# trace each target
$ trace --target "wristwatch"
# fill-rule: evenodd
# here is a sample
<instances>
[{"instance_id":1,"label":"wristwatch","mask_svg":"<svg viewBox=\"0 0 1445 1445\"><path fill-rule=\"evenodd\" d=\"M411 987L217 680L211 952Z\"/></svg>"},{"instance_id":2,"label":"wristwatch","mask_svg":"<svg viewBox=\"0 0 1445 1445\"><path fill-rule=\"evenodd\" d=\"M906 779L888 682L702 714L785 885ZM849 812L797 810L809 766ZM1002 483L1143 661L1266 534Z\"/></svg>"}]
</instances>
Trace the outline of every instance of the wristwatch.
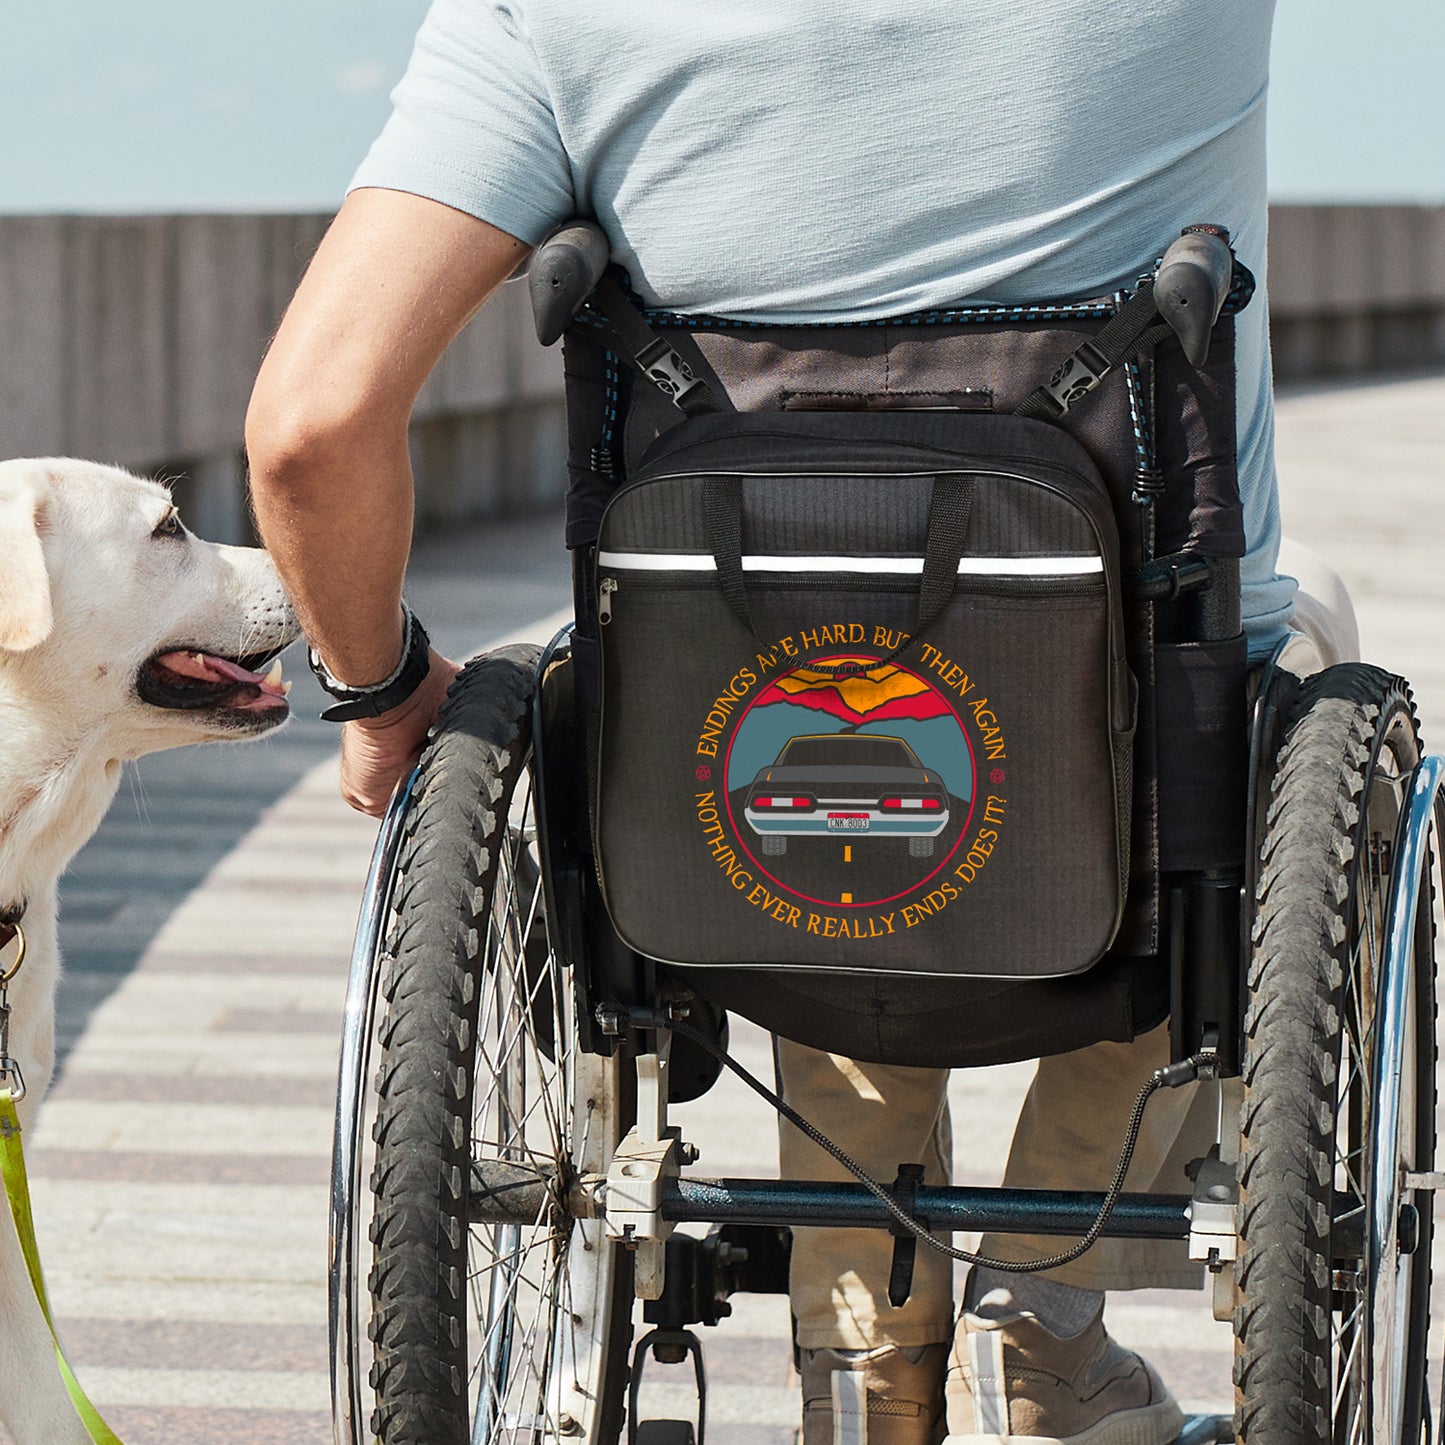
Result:
<instances>
[{"instance_id":1,"label":"wristwatch","mask_svg":"<svg viewBox=\"0 0 1445 1445\"><path fill-rule=\"evenodd\" d=\"M379 716L402 703L416 691L428 674L430 645L427 633L407 603L402 601L405 627L401 662L388 677L376 683L360 687L350 687L333 677L313 649L307 649L311 670L325 691L338 701L320 714L323 720L339 722Z\"/></svg>"}]
</instances>

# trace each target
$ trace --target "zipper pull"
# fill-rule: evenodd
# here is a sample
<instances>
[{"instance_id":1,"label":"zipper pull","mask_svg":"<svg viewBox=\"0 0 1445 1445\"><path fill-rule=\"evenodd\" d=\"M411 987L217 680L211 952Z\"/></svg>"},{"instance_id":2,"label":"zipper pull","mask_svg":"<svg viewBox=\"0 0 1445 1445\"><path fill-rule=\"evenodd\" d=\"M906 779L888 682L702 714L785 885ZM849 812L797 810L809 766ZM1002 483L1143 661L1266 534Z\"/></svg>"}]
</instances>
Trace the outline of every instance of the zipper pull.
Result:
<instances>
[{"instance_id":1,"label":"zipper pull","mask_svg":"<svg viewBox=\"0 0 1445 1445\"><path fill-rule=\"evenodd\" d=\"M599 601L598 616L600 625L607 625L612 620L612 594L616 592L618 588L617 578L609 577L603 577L599 583Z\"/></svg>"}]
</instances>

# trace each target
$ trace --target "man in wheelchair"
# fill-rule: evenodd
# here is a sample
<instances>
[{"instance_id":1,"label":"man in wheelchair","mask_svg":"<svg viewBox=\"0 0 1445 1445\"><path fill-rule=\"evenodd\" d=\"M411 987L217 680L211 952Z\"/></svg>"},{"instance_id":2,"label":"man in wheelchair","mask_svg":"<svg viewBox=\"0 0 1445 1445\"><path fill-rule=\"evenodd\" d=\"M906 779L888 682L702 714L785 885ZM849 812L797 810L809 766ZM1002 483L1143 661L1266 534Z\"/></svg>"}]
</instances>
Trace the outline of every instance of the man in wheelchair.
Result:
<instances>
[{"instance_id":1,"label":"man in wheelchair","mask_svg":"<svg viewBox=\"0 0 1445 1445\"><path fill-rule=\"evenodd\" d=\"M1217 1147L1232 1175L1242 1146L1229 1125L1263 1014L1315 1007L1244 973L1237 937L1242 887L1260 901L1256 935L1289 933L1269 902L1297 888L1247 856L1288 720L1322 708L1349 746L1296 730L1291 764L1319 798L1399 788L1419 759L1407 707L1370 669L1304 694L1291 680L1355 657L1349 605L1325 577L1295 615L1295 580L1281 573L1265 296L1264 102L1272 6L1090 5L828 6L435 0L389 121L303 281L257 383L247 429L256 511L343 720L343 792L376 815L416 761L456 673L401 601L413 499L405 426L416 394L453 335L544 238L576 214L596 217L616 272L596 265L566 314L572 443L568 541L579 557L578 621L569 659L585 709L602 709L594 835L610 917L639 956L668 960L698 993L774 1028L783 1095L877 1180L918 1163L925 1188L951 1178L948 1066L1043 1056L1013 1139L1006 1188L1105 1191L1137 1098L1161 1069L1189 1066L1137 1116L1130 1189L1178 1197ZM1062 1243L1016 1229L986 1235L957 1310L948 1256L920 1247L900 1290L896 1239L883 1229L795 1229L790 1270L807 1445L1029 1439L1076 1445L1165 1445L1185 1423L1158 1374L1104 1331L1108 1291L1196 1287L1234 1258L1192 1251L1185 1237L1104 1236L1070 1262L1027 1273ZM1323 1205L1325 1234L1285 1322L1234 1279L1244 1431L1256 1440L1312 1439L1356 1381L1364 1414L1377 1410L1349 1328L1329 1329L1367 1255ZM647 788L633 744L689 690L726 717L726 749L701 734L651 855L627 800ZM669 496L677 534L649 534L654 513L605 507L623 479L662 490L696 473L806 478L793 514L763 517L755 481ZM858 785L780 770L788 738L871 734L911 761ZM1166 312L1160 250L1199 220L1211 299ZM701 656L725 631L741 661L657 682L639 661L667 624ZM784 1180L852 1180L838 1160L786 1123L780 1152ZM998 459L1044 423L1069 436L1020 478ZM865 430L877 413L900 419L934 481L920 493L891 433ZM516 1438L518 1416L474 1405L455 1439ZM752 448L749 462L660 461L677 424L680 448ZM1357 958L1365 909L1348 902L1327 954ZM696 955L700 919L737 906L722 954ZM1325 1380L1282 1385L1280 1357L1322 1359ZM1259 1130L1243 1147L1264 1171L1295 1167ZM860 571L854 553L872 557L878 585L857 604L840 577ZM889 972L867 969L904 932L926 942ZM1358 837L1353 817L1316 845L1345 865ZM1012 875L1008 852L1032 815L1034 862ZM1259 697L1275 729L1249 752L1248 706ZM786 444L743 425L752 410L787 419ZM820 450L844 444L881 462L823 467ZM381 1408L384 1441L455 1437L407 1431ZM846 645L797 643L836 616ZM1192 960L1223 955L1218 996ZM1260 1224L1259 1259L1290 1252ZM886 851L903 882L867 872ZM1344 966L1318 1010L1339 1010ZM1309 624L1274 662L1293 615ZM833 773L863 774L833 747Z\"/></svg>"}]
</instances>

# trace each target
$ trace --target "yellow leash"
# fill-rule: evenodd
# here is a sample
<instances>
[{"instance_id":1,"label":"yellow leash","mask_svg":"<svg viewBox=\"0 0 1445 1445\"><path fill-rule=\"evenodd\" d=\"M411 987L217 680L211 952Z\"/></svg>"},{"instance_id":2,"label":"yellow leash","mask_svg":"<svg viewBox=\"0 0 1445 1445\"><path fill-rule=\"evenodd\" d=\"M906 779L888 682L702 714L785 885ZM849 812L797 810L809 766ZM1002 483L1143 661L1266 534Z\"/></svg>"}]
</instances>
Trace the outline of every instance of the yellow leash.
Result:
<instances>
[{"instance_id":1,"label":"yellow leash","mask_svg":"<svg viewBox=\"0 0 1445 1445\"><path fill-rule=\"evenodd\" d=\"M24 1083L17 1063L8 1054L9 1007L5 988L18 971L24 956L24 936L17 930L20 948L12 965L0 975L0 1174L3 1178L5 1199L17 1234L31 1284L51 1334L59 1369L79 1418L95 1445L123 1445L85 1394L67 1362L55 1331L34 1234L32 1211L22 1148L21 1131L16 1105L24 1094Z\"/></svg>"}]
</instances>

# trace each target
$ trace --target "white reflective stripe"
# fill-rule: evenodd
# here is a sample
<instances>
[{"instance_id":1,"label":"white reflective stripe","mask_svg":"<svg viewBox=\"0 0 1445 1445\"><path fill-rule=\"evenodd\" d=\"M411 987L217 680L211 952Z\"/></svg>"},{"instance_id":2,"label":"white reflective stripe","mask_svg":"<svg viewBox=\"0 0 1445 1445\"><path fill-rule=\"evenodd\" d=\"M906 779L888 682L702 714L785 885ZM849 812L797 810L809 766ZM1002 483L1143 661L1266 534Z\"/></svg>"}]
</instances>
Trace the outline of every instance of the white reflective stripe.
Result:
<instances>
[{"instance_id":1,"label":"white reflective stripe","mask_svg":"<svg viewBox=\"0 0 1445 1445\"><path fill-rule=\"evenodd\" d=\"M998 1330L981 1330L969 1328L965 1331L972 1375L975 1430L978 1435L1005 1436L1009 1434L1008 1405L1004 1372L1002 1331Z\"/></svg>"},{"instance_id":2,"label":"white reflective stripe","mask_svg":"<svg viewBox=\"0 0 1445 1445\"><path fill-rule=\"evenodd\" d=\"M833 1371L830 1376L833 1414L833 1445L867 1445L867 1393L864 1373L860 1371Z\"/></svg>"},{"instance_id":3,"label":"white reflective stripe","mask_svg":"<svg viewBox=\"0 0 1445 1445\"><path fill-rule=\"evenodd\" d=\"M779 572L828 572L911 575L921 574L923 565L922 558L848 556L798 556L755 554L741 557L744 570Z\"/></svg>"},{"instance_id":4,"label":"white reflective stripe","mask_svg":"<svg viewBox=\"0 0 1445 1445\"><path fill-rule=\"evenodd\" d=\"M747 555L741 559L745 571L801 573L850 573L880 575L921 575L923 568L923 558ZM960 559L958 575L1041 577L1098 575L1104 571L1103 557L1092 555L1004 557L972 556ZM599 566L621 570L696 572L716 571L716 562L710 554L682 553L599 552Z\"/></svg>"},{"instance_id":5,"label":"white reflective stripe","mask_svg":"<svg viewBox=\"0 0 1445 1445\"><path fill-rule=\"evenodd\" d=\"M716 571L716 562L710 554L623 553L610 552L599 552L598 557L598 566L632 570L665 571Z\"/></svg>"},{"instance_id":6,"label":"white reflective stripe","mask_svg":"<svg viewBox=\"0 0 1445 1445\"><path fill-rule=\"evenodd\" d=\"M1011 557L966 557L961 559L958 570L960 575L1070 576L1100 574L1105 570L1102 556L1076 556Z\"/></svg>"}]
</instances>

